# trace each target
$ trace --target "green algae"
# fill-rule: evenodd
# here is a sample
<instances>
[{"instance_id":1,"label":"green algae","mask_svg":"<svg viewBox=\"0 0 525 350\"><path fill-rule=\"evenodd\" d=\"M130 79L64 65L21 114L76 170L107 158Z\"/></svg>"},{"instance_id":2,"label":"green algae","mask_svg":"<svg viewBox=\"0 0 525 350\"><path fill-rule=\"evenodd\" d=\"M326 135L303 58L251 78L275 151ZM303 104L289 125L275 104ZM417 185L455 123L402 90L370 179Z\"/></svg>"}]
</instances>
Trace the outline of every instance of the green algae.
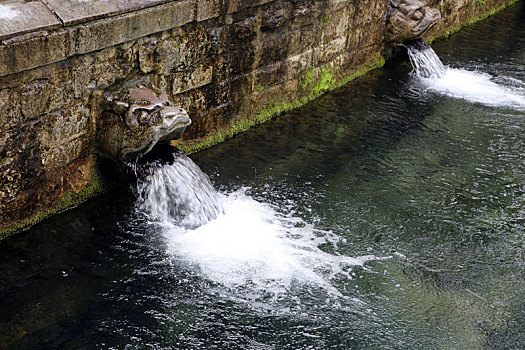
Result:
<instances>
[{"instance_id":1,"label":"green algae","mask_svg":"<svg viewBox=\"0 0 525 350\"><path fill-rule=\"evenodd\" d=\"M378 53L371 61L349 75L339 79L335 79L329 66L324 66L320 68L317 78L313 68L304 73L298 85L302 91L302 96L291 101L276 99L265 105L261 106L253 118L241 118L230 123L228 127L218 130L204 138L200 139L187 141L177 144L178 149L184 153L190 154L217 144L222 142L256 125L261 124L277 116L302 106L320 96L326 92L342 86L374 69L381 68L385 63L384 58Z\"/></svg>"},{"instance_id":2,"label":"green algae","mask_svg":"<svg viewBox=\"0 0 525 350\"><path fill-rule=\"evenodd\" d=\"M447 31L444 33L438 35L425 41L430 44L437 40L443 39L447 38L454 33L464 28L486 19L509 7L522 0L511 0L511 1L498 7L494 8L483 13L477 16L474 16L464 23ZM479 6L485 6L485 1L481 2L478 1Z\"/></svg>"}]
</instances>

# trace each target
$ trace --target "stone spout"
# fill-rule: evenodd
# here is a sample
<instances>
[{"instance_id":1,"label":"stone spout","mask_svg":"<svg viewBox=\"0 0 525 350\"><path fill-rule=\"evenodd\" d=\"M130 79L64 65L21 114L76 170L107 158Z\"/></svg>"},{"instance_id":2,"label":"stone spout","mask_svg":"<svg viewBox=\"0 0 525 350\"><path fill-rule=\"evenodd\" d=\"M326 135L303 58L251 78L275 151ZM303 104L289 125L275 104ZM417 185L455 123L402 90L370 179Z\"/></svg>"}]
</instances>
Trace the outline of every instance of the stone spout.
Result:
<instances>
[{"instance_id":1,"label":"stone spout","mask_svg":"<svg viewBox=\"0 0 525 350\"><path fill-rule=\"evenodd\" d=\"M170 106L167 94L161 92L150 86L137 85L132 87L126 87L114 92L105 92L102 106L103 112L98 124L98 150L103 154L119 161L131 161L143 156L150 151L158 143L179 139L185 130L192 123L186 111L179 107Z\"/></svg>"},{"instance_id":2,"label":"stone spout","mask_svg":"<svg viewBox=\"0 0 525 350\"><path fill-rule=\"evenodd\" d=\"M428 6L425 2L416 0L389 0L389 5L386 20L386 32L385 36L386 40L396 43L402 43L407 40L412 40L420 38L437 23L441 18L441 14L439 10Z\"/></svg>"}]
</instances>

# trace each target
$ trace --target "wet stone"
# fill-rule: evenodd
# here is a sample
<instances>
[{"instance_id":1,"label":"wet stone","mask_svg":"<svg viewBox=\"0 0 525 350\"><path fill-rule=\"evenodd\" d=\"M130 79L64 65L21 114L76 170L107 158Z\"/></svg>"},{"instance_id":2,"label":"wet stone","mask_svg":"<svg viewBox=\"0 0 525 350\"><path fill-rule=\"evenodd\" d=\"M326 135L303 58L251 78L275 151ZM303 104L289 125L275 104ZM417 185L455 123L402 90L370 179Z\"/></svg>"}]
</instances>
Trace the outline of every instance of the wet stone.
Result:
<instances>
[{"instance_id":1,"label":"wet stone","mask_svg":"<svg viewBox=\"0 0 525 350\"><path fill-rule=\"evenodd\" d=\"M17 35L35 31L53 29L61 26L60 22L56 17L44 4L39 1L28 2L21 0L16 0L12 1L0 1L0 40L8 38Z\"/></svg>"},{"instance_id":2,"label":"wet stone","mask_svg":"<svg viewBox=\"0 0 525 350\"><path fill-rule=\"evenodd\" d=\"M84 22L111 15L114 15L157 5L169 2L173 2L173 0L120 0L116 1L100 0L47 0L48 6L58 15L65 25L70 25Z\"/></svg>"}]
</instances>

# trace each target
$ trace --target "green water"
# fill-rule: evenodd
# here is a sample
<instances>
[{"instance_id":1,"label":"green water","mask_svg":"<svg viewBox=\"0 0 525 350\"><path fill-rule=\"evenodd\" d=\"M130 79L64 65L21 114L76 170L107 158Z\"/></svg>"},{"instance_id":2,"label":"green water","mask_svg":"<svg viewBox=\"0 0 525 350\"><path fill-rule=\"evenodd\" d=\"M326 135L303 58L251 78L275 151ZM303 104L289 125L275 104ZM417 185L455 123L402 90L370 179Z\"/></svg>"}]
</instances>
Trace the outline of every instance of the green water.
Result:
<instances>
[{"instance_id":1,"label":"green water","mask_svg":"<svg viewBox=\"0 0 525 350\"><path fill-rule=\"evenodd\" d=\"M137 213L135 186L123 188L49 220L0 243L0 348L199 349L525 349L525 113L519 101L525 101L525 6L519 3L496 17L433 45L446 66L469 72L465 77L473 79L484 73L503 90L492 91L481 101L451 97L460 92L460 80L446 93L437 93L411 76L408 62L395 62L309 104L213 148L191 156L224 195L231 199L242 189L241 198L253 199L245 203L250 215L282 225L286 237L295 235L296 226L306 232L302 238L316 240L320 258L306 261L305 270L315 272L329 287L293 280L281 290L274 290L272 272L264 273L269 285L253 280L259 267L246 257L240 266L233 253L220 251L225 261L216 261L219 276L206 273L206 262L190 247L184 247L189 255L174 255L169 248L174 238ZM340 273L325 272L338 257L372 257L367 263L343 266ZM255 249L278 263L287 257L262 247ZM231 284L230 270L247 278L247 282ZM241 202L226 215L233 222L245 204ZM473 83L470 92L484 94L483 86ZM211 225L208 234L225 234ZM519 105L506 102L507 92ZM239 230L227 224L222 230ZM249 239L240 249L251 248ZM240 227L250 235L250 225Z\"/></svg>"}]
</instances>

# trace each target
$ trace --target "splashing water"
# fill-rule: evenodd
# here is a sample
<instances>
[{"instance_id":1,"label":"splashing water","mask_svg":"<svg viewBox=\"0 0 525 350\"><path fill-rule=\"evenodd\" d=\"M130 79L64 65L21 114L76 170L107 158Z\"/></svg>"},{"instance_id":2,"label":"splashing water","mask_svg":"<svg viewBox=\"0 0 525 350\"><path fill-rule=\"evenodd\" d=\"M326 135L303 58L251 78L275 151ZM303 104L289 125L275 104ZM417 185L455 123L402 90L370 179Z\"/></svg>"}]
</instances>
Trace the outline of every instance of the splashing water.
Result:
<instances>
[{"instance_id":1,"label":"splashing water","mask_svg":"<svg viewBox=\"0 0 525 350\"><path fill-rule=\"evenodd\" d=\"M410 43L406 46L408 54L416 76L423 78L443 78L446 74L447 70L433 49L422 40L417 40Z\"/></svg>"},{"instance_id":2,"label":"splashing water","mask_svg":"<svg viewBox=\"0 0 525 350\"><path fill-rule=\"evenodd\" d=\"M181 155L170 165L156 166L139 185L139 207L151 221L161 226L166 239L168 252L180 263L196 270L210 280L233 291L243 291L238 297L243 298L254 295L274 298L290 291L296 284L313 286L336 296L342 295L330 282L334 277L343 275L351 279L352 266L361 266L372 260L389 259L371 255L351 257L327 253L319 248L319 244L328 243L335 247L341 239L332 233L318 230L291 214L282 214L270 205L256 201L242 189L226 195L216 191L205 174L188 158Z\"/></svg>"},{"instance_id":3,"label":"splashing water","mask_svg":"<svg viewBox=\"0 0 525 350\"><path fill-rule=\"evenodd\" d=\"M221 196L217 192L206 175L187 157L180 155L170 165L166 166L155 164L152 168L144 181L139 182L138 188L140 196L141 207L156 223L175 224L179 227L187 229L196 228L212 220L216 219L219 214L224 212Z\"/></svg>"},{"instance_id":4,"label":"splashing water","mask_svg":"<svg viewBox=\"0 0 525 350\"><path fill-rule=\"evenodd\" d=\"M494 78L490 74L460 69L455 69L444 66L439 58L432 48L422 40L418 40L406 45L411 63L414 69L413 73L419 86L425 91L435 92L455 98L462 99L472 102L497 107L508 107L520 110L525 109L525 83L511 78L499 77L498 81L508 83L504 85L496 83Z\"/></svg>"}]
</instances>

